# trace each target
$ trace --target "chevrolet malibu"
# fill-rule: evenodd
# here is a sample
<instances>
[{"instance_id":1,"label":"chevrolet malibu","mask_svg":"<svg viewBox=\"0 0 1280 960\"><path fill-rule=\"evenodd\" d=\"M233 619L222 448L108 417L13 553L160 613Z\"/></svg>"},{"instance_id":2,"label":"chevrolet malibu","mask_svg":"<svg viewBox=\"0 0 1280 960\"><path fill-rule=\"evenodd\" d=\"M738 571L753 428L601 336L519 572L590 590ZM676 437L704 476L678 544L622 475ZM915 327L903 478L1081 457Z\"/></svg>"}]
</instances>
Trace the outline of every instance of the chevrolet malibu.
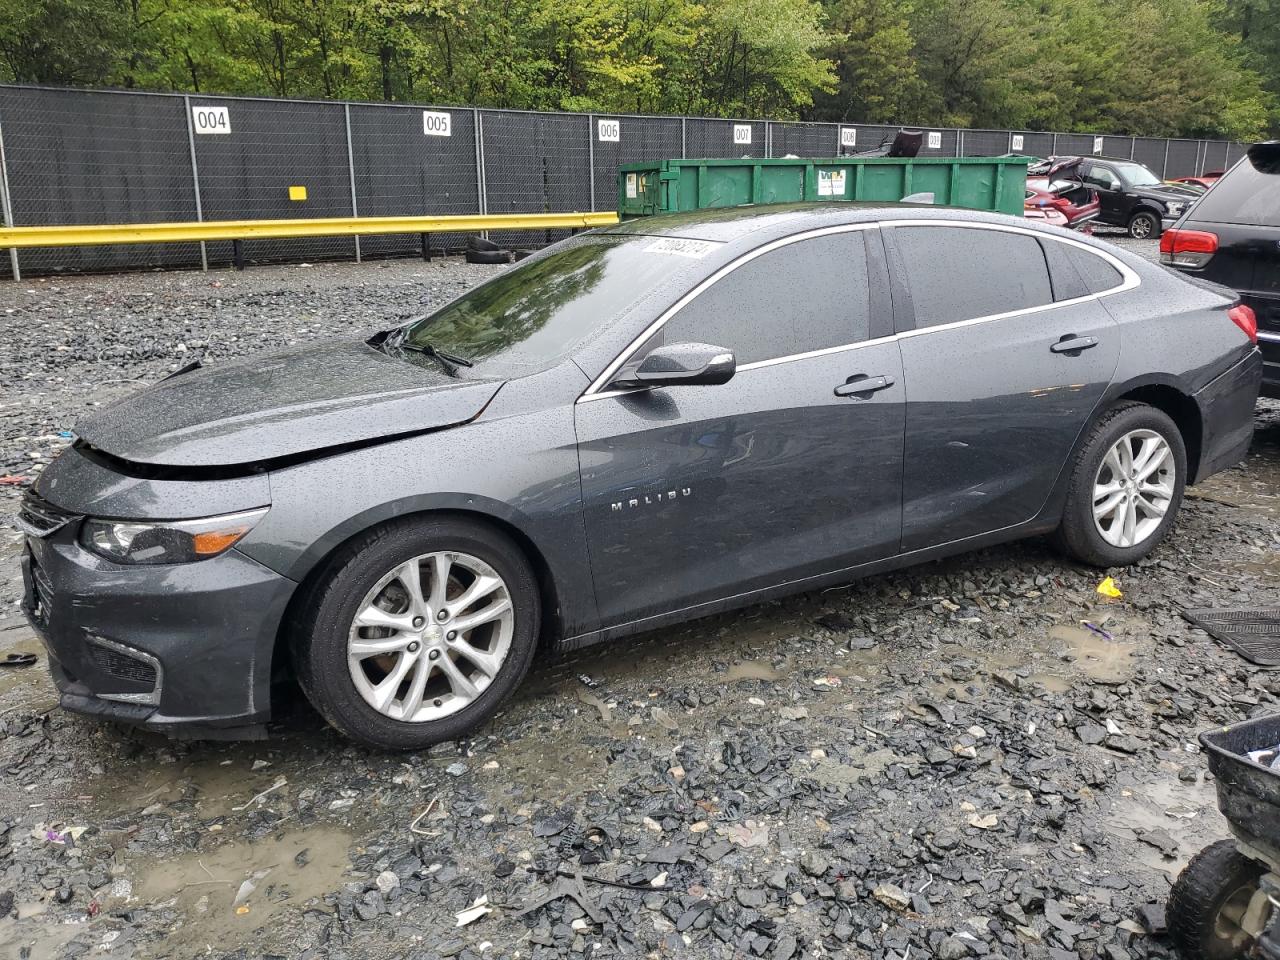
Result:
<instances>
[{"instance_id":1,"label":"chevrolet malibu","mask_svg":"<svg viewBox=\"0 0 1280 960\"><path fill-rule=\"evenodd\" d=\"M1076 561L1106 567L1134 563L1167 535L1187 485L1237 462L1249 446L1261 370L1253 315L1229 289L1180 276L1091 238L1002 216L935 207L814 204L707 211L646 219L570 238L503 272L430 315L364 341L315 344L178 374L78 425L78 441L47 468L23 502L25 609L44 640L64 708L191 736L259 735L271 716L273 681L296 680L319 712L346 736L378 748L413 749L461 735L491 717L524 677L540 646L562 651L994 543L1047 533Z\"/></svg>"}]
</instances>

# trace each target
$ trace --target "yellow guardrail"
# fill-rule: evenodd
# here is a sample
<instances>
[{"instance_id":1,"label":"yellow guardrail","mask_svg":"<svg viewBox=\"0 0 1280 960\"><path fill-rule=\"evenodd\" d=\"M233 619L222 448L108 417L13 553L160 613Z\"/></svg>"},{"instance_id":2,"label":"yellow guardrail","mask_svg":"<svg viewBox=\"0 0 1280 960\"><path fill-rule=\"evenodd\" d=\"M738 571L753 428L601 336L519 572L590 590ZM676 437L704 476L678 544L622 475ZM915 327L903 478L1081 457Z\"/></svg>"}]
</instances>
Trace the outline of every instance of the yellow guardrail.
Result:
<instances>
[{"instance_id":1,"label":"yellow guardrail","mask_svg":"<svg viewBox=\"0 0 1280 960\"><path fill-rule=\"evenodd\" d=\"M619 221L614 212L571 212L567 213L378 217L188 222L101 225L0 226L0 249L150 243L186 242L417 233L474 232L498 230L576 229L611 225Z\"/></svg>"}]
</instances>

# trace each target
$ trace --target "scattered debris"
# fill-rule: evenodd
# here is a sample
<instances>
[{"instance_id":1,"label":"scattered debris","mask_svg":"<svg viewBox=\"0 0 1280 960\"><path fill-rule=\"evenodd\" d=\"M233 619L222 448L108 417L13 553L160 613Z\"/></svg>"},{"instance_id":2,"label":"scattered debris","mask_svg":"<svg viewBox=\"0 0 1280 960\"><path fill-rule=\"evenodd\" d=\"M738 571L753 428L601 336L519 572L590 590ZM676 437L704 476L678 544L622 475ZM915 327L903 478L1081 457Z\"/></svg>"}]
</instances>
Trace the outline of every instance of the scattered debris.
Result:
<instances>
[{"instance_id":1,"label":"scattered debris","mask_svg":"<svg viewBox=\"0 0 1280 960\"><path fill-rule=\"evenodd\" d=\"M1108 576L1098 583L1096 590L1097 594L1108 599L1119 599L1123 597L1123 594L1112 577Z\"/></svg>"}]
</instances>

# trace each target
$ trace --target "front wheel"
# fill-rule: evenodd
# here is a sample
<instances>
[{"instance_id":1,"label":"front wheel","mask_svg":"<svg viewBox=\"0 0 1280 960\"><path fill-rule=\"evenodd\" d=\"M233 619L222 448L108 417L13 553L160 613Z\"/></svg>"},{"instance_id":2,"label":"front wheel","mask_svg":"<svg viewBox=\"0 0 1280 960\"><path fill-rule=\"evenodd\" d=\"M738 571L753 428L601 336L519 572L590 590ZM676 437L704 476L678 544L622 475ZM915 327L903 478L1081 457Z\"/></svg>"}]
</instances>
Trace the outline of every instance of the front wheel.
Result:
<instances>
[{"instance_id":1,"label":"front wheel","mask_svg":"<svg viewBox=\"0 0 1280 960\"><path fill-rule=\"evenodd\" d=\"M1150 211L1140 211L1131 217L1128 224L1128 235L1135 239L1155 239L1159 237L1161 230L1161 223L1160 218Z\"/></svg>"},{"instance_id":2,"label":"front wheel","mask_svg":"<svg viewBox=\"0 0 1280 960\"><path fill-rule=\"evenodd\" d=\"M1186 476L1186 453L1181 434L1174 422L1163 412L1143 403L1127 402L1112 408L1092 427L1075 460L1069 482L1067 500L1056 540L1066 552L1082 562L1101 567L1126 566L1144 557L1165 536L1181 504Z\"/></svg>"},{"instance_id":3,"label":"front wheel","mask_svg":"<svg viewBox=\"0 0 1280 960\"><path fill-rule=\"evenodd\" d=\"M1230 839L1211 844L1193 858L1179 876L1171 891L1168 906L1168 922L1171 934L1184 960L1227 960L1246 956L1255 938L1244 930L1241 923L1258 889L1263 870L1259 864L1241 854Z\"/></svg>"},{"instance_id":4,"label":"front wheel","mask_svg":"<svg viewBox=\"0 0 1280 960\"><path fill-rule=\"evenodd\" d=\"M522 552L509 538L484 525L451 518L420 518L375 529L340 550L305 605L312 613L297 625L293 653L301 684L310 701L328 722L349 738L380 749L419 749L466 734L493 715L526 674L536 646L540 603L534 576Z\"/></svg>"}]
</instances>

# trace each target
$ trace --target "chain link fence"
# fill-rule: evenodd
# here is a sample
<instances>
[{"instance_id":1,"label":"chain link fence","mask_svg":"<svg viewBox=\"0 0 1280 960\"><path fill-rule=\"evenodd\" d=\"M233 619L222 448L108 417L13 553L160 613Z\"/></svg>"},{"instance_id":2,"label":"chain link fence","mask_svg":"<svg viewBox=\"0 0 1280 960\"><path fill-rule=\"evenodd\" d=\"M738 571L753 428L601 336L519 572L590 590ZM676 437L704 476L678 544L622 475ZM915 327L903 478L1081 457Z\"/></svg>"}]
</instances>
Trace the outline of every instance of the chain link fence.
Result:
<instances>
[{"instance_id":1,"label":"chain link fence","mask_svg":"<svg viewBox=\"0 0 1280 960\"><path fill-rule=\"evenodd\" d=\"M873 148L897 132L897 126L624 115L554 113L394 104L146 93L0 85L0 215L10 225L103 224L213 220L593 211L617 208L617 166L636 161L686 157L839 156ZM1187 176L1228 167L1244 155L1244 145L1231 142L1024 131L926 128L921 157L1098 154L1139 160L1163 178ZM0 276L12 276L15 265L32 274L153 267L185 267L230 264L234 252L230 242L31 249L0 255ZM428 240L411 235L245 241L242 252L249 261L299 261L416 255ZM561 238L563 231L511 231L503 235L504 244L538 246ZM448 236L429 239L435 250L457 249L463 238Z\"/></svg>"}]
</instances>

